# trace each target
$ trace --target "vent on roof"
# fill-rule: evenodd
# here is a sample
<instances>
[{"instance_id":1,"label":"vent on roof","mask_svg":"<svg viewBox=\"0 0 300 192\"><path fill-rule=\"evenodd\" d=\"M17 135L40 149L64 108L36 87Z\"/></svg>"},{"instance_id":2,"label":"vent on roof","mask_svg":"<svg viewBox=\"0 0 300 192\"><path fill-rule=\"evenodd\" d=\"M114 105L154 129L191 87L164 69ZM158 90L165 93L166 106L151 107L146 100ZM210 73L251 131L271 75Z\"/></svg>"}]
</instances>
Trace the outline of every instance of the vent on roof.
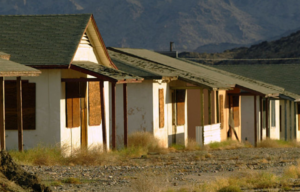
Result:
<instances>
[{"instance_id":1,"label":"vent on roof","mask_svg":"<svg viewBox=\"0 0 300 192\"><path fill-rule=\"evenodd\" d=\"M86 33L85 33L82 38L81 41L81 43L79 44L86 46L93 47Z\"/></svg>"}]
</instances>

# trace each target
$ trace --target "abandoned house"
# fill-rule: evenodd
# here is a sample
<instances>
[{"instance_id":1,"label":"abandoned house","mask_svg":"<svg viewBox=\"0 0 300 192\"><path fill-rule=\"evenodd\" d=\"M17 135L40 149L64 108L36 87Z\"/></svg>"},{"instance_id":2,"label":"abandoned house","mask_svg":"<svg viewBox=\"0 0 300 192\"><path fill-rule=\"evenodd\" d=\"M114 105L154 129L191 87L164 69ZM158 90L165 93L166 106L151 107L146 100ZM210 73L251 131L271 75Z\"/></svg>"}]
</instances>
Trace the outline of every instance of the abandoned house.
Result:
<instances>
[{"instance_id":1,"label":"abandoned house","mask_svg":"<svg viewBox=\"0 0 300 192\"><path fill-rule=\"evenodd\" d=\"M238 65L218 65L214 66L215 68L237 74L250 78L255 79L278 86L284 88L284 95L279 95L274 97L264 98L260 101L263 113L263 121L261 125L263 127L262 132L263 138L279 139L284 140L300 140L300 124L299 126L300 108L299 100L300 96L300 87L299 83L300 79L299 75L296 73L300 70L300 66L296 64L246 64L242 63Z\"/></svg>"},{"instance_id":2,"label":"abandoned house","mask_svg":"<svg viewBox=\"0 0 300 192\"><path fill-rule=\"evenodd\" d=\"M14 145L18 146L18 148L21 152L23 149L23 127L28 127L32 126L36 122L33 122L35 118L34 114L32 110L35 105L35 95L31 92L35 89L35 84L30 83L21 79L24 77L32 77L39 76L41 72L39 70L17 63L10 60L11 55L0 51L0 145L0 150L6 150L6 129L10 130L13 129L17 130L17 132L14 136L15 138L10 142L15 142ZM7 82L6 78L13 78Z\"/></svg>"},{"instance_id":3,"label":"abandoned house","mask_svg":"<svg viewBox=\"0 0 300 192\"><path fill-rule=\"evenodd\" d=\"M263 102L267 99L279 97L287 100L291 97L290 93L285 91L284 88L217 69L185 60L176 59L151 51L143 49L115 48L108 48L110 56L120 69L143 77L147 80L140 84L138 88L132 87L133 92L144 94L144 102L149 101L149 107L140 108L132 113L135 114L149 113L149 123L143 125L143 121L129 126L134 130L138 130L147 129L155 135L158 134L167 126L168 144L170 145L180 138L181 143L186 144L188 139L192 139L202 143L208 143L212 141L222 141L228 138L236 139L242 141L246 140L254 145L267 135L274 139L279 134L275 131L266 132L263 125L267 124L265 117L270 114L265 110ZM160 101L165 99L164 108L167 112L164 117L165 122L164 127L160 127L160 120L163 119L160 114L161 107ZM180 106L183 101L176 101L176 94L182 94L184 98L184 108ZM133 108L138 109L134 105L136 98L128 102L129 109L131 104ZM178 118L180 114L185 114L184 125ZM163 99L160 93L161 89L165 93ZM218 130L218 135L208 135ZM147 81L149 88L145 85ZM179 95L178 99L183 98Z\"/></svg>"},{"instance_id":4,"label":"abandoned house","mask_svg":"<svg viewBox=\"0 0 300 192\"><path fill-rule=\"evenodd\" d=\"M120 83L125 84L133 82L141 82L143 79L118 70L109 57L105 46L92 14L81 14L77 15L43 15L21 16L0 16L0 50L10 54L10 60L42 71L41 75L37 77L23 77L24 85L24 101L27 96L31 98L23 107L24 120L23 145L25 149L31 148L39 144L69 146L71 150L81 147L85 148L100 145L108 147L114 146L115 137L109 137L114 134L115 126L115 86ZM6 99L6 128L5 136L7 149L18 149L17 137L17 125L10 113L10 100ZM5 81L7 94L11 94L9 84L12 79L6 77ZM26 82L29 86L30 91L25 91ZM113 129L113 133L108 132Z\"/></svg>"}]
</instances>

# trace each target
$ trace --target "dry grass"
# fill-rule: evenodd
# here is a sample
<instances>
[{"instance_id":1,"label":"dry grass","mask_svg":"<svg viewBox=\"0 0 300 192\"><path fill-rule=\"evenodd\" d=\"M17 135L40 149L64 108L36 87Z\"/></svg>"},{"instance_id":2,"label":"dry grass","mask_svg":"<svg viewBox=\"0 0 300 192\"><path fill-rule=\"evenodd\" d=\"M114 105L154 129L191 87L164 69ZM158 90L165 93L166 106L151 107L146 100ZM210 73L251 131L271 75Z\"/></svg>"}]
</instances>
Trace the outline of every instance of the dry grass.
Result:
<instances>
[{"instance_id":1,"label":"dry grass","mask_svg":"<svg viewBox=\"0 0 300 192\"><path fill-rule=\"evenodd\" d=\"M135 158L139 158L143 155L146 156L148 152L167 153L167 150L159 147L158 141L153 135L147 132L139 132L129 135L128 140L129 147L114 151L103 152L103 146L97 146L91 147L86 150L79 149L75 150L73 148L71 155L66 155L69 148L67 146L61 147L59 145L51 146L46 146L40 145L35 148L26 151L22 153L15 151L10 151L11 155L16 162L20 164L37 165L45 165L49 166L56 165L105 165L122 164L127 163L129 159Z\"/></svg>"},{"instance_id":2,"label":"dry grass","mask_svg":"<svg viewBox=\"0 0 300 192\"><path fill-rule=\"evenodd\" d=\"M185 150L190 151L200 150L201 148L201 146L194 140L188 140L188 143L186 147L185 146Z\"/></svg>"},{"instance_id":3,"label":"dry grass","mask_svg":"<svg viewBox=\"0 0 300 192\"><path fill-rule=\"evenodd\" d=\"M160 183L162 180L163 179L153 174L143 172L139 174L138 175L135 180L134 179L131 183L131 191L134 192L157 192L164 191L161 189L165 187L163 186L161 186Z\"/></svg>"},{"instance_id":4,"label":"dry grass","mask_svg":"<svg viewBox=\"0 0 300 192\"><path fill-rule=\"evenodd\" d=\"M57 165L62 164L62 161L64 161L64 156L63 158L62 153L64 153L64 148L60 148L58 145L52 146L44 146L40 144L36 147L32 149L28 150L25 150L22 154L18 151L9 151L10 154L17 163L27 164L32 165Z\"/></svg>"},{"instance_id":5,"label":"dry grass","mask_svg":"<svg viewBox=\"0 0 300 192\"><path fill-rule=\"evenodd\" d=\"M62 179L62 183L75 184L81 184L80 180L76 178L70 177L71 178L67 178L63 180Z\"/></svg>"},{"instance_id":6,"label":"dry grass","mask_svg":"<svg viewBox=\"0 0 300 192\"><path fill-rule=\"evenodd\" d=\"M241 173L235 177L233 177L226 179L220 179L216 181L211 182L207 182L198 186L194 188L193 187L193 191L206 192L238 192L242 191L241 188L254 189L265 189L279 187L284 187L286 183L286 180L271 173L264 172L260 173L254 172L248 172L246 173Z\"/></svg>"},{"instance_id":7,"label":"dry grass","mask_svg":"<svg viewBox=\"0 0 300 192\"><path fill-rule=\"evenodd\" d=\"M225 141L219 142L214 142L207 145L206 146L207 149L210 150L222 150L235 149L239 148L252 147L251 145L247 143L243 143L238 141L232 140L231 141L230 139Z\"/></svg>"},{"instance_id":8,"label":"dry grass","mask_svg":"<svg viewBox=\"0 0 300 192\"><path fill-rule=\"evenodd\" d=\"M297 166L293 165L285 169L284 172L283 177L289 178L293 178L296 179L300 178L300 160L298 160L297 163L298 165Z\"/></svg>"},{"instance_id":9,"label":"dry grass","mask_svg":"<svg viewBox=\"0 0 300 192\"><path fill-rule=\"evenodd\" d=\"M262 148L285 148L300 147L300 143L296 141L287 141L279 140L268 139L264 140L259 143L258 143L257 147Z\"/></svg>"}]
</instances>

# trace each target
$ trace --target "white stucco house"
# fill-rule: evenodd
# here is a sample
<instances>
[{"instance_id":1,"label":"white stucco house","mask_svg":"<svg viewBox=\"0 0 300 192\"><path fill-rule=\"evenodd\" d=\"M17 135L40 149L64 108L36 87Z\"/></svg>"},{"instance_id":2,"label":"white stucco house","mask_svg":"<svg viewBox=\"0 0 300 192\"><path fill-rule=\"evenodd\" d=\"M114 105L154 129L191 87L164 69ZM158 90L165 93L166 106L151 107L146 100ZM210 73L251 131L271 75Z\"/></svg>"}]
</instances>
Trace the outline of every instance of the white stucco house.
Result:
<instances>
[{"instance_id":1,"label":"white stucco house","mask_svg":"<svg viewBox=\"0 0 300 192\"><path fill-rule=\"evenodd\" d=\"M279 139L282 132L282 122L279 122L279 102L289 102L298 96L289 92L282 87L274 85L250 78L183 59L176 59L151 51L143 49L117 48L107 48L112 59L119 69L139 76L144 77L145 81L138 85L130 85L129 88L134 93L128 101L128 105L131 109L132 116L132 123L127 131L144 130L151 132L165 143L166 138L169 146L180 138L179 134L183 134L183 144L186 144L188 139L196 140L200 138L199 142L204 142L199 134L198 127L204 127L204 129L214 126L218 126L220 131L220 141L230 138L242 141L247 141L254 145L266 138ZM178 126L176 119L177 118L176 103L173 93L181 90L184 91L184 113L185 117L183 126ZM166 129L160 127L159 123L160 101L159 90L164 90L164 109L166 113L164 117ZM122 135L122 128L117 130L118 135ZM123 122L116 123L121 127ZM267 107L265 103L269 103Z\"/></svg>"},{"instance_id":2,"label":"white stucco house","mask_svg":"<svg viewBox=\"0 0 300 192\"><path fill-rule=\"evenodd\" d=\"M260 140L267 138L286 140L295 140L300 141L300 127L299 123L300 113L300 105L299 101L300 95L299 77L298 72L300 69L300 65L296 64L252 64L242 63L238 65L218 65L213 67L249 78L265 82L282 88L281 94L270 95L266 98L262 97L257 99L257 108L262 110L261 117L262 115L263 120L259 122L262 129L260 129Z\"/></svg>"},{"instance_id":3,"label":"white stucco house","mask_svg":"<svg viewBox=\"0 0 300 192\"><path fill-rule=\"evenodd\" d=\"M115 126L115 86L120 83L125 84L133 82L141 82L142 78L119 71L110 59L92 14L80 14L78 15L42 15L20 16L0 16L0 50L11 54L11 60L40 70L42 74L37 77L23 77L23 81L31 85L31 93L24 93L23 97L31 97L30 104L24 108L24 124L23 141L24 149L28 149L41 144L52 145L56 144L67 146L72 149L81 147L85 148L103 144L108 148L113 145L115 137L109 137L114 134ZM14 122L14 110L14 106L8 97L6 101L6 131L5 135L7 149L17 149L17 128ZM16 84L8 78L5 82L7 91Z\"/></svg>"}]
</instances>

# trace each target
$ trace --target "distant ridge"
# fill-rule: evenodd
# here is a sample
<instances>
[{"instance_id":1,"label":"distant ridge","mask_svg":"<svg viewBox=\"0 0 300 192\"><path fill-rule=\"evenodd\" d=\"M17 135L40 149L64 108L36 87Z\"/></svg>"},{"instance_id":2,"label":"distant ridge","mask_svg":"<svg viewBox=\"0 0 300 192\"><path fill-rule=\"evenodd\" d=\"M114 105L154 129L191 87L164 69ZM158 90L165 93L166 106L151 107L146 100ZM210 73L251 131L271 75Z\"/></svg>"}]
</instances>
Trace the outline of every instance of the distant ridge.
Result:
<instances>
[{"instance_id":1,"label":"distant ridge","mask_svg":"<svg viewBox=\"0 0 300 192\"><path fill-rule=\"evenodd\" d=\"M206 64L222 65L235 64L300 64L300 31L296 31L298 32L293 33L286 37L284 37L274 41L265 41L258 44L252 45L250 48L244 47L227 50L222 53L215 53L209 54L205 53L203 54L186 52L179 54L179 57L189 58L198 62Z\"/></svg>"},{"instance_id":2,"label":"distant ridge","mask_svg":"<svg viewBox=\"0 0 300 192\"><path fill-rule=\"evenodd\" d=\"M120 47L143 48L154 50L165 51L169 50L169 41L175 42L176 47L176 51L193 51L199 48L203 52L221 52L226 49L243 46L252 44L275 37L279 37L288 31L291 32L300 28L300 14L299 10L300 4L299 0L192 0L185 1L181 0L113 0L113 1L101 0L0 0L0 15L60 14L93 13L106 45L110 47Z\"/></svg>"}]
</instances>

